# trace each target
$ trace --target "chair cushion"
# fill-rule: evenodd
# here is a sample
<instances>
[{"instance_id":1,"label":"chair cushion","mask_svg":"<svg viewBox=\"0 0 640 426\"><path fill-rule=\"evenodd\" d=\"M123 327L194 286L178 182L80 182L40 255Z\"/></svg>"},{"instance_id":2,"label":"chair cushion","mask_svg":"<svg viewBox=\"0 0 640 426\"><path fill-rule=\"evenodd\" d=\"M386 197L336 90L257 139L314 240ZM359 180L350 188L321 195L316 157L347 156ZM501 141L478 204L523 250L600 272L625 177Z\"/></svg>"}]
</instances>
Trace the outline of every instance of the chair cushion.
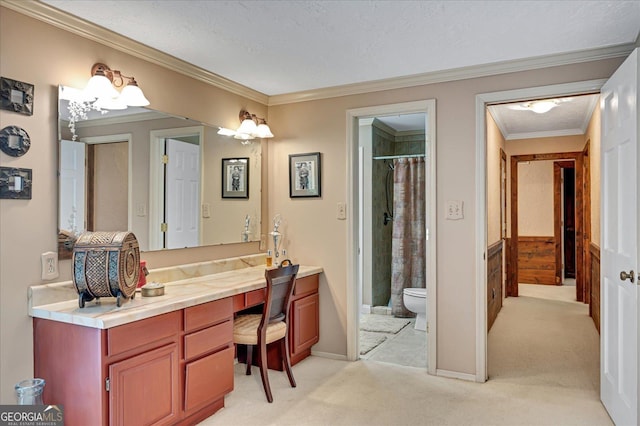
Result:
<instances>
[{"instance_id":1,"label":"chair cushion","mask_svg":"<svg viewBox=\"0 0 640 426\"><path fill-rule=\"evenodd\" d=\"M261 315L257 314L251 314L249 315L239 315L234 321L233 340L235 344L256 345L258 338L258 329L261 319ZM266 340L267 344L280 339L286 336L286 324L282 321L270 324L267 326Z\"/></svg>"}]
</instances>

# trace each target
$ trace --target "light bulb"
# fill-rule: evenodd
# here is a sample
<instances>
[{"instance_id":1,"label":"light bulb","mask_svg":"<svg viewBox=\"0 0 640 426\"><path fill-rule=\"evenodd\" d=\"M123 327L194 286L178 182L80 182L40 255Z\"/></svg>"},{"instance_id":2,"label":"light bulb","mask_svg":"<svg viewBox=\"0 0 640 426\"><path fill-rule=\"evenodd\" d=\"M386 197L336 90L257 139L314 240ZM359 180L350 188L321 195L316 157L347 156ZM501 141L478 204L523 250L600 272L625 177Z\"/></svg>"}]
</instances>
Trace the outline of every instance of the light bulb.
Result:
<instances>
[{"instance_id":1,"label":"light bulb","mask_svg":"<svg viewBox=\"0 0 640 426\"><path fill-rule=\"evenodd\" d=\"M549 111L555 107L557 105L555 101L549 100L545 100L543 101L539 101L531 103L528 107L534 112L538 113L539 114L545 113Z\"/></svg>"}]
</instances>

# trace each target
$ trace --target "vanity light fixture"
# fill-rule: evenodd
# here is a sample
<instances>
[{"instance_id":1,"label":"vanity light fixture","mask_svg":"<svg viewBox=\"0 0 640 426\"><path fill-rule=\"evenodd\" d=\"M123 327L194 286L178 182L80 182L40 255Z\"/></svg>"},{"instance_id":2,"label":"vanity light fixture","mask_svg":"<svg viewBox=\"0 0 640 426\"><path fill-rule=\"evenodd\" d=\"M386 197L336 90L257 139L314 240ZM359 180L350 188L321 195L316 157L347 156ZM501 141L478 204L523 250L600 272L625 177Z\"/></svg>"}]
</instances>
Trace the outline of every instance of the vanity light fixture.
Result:
<instances>
[{"instance_id":1,"label":"vanity light fixture","mask_svg":"<svg viewBox=\"0 0 640 426\"><path fill-rule=\"evenodd\" d=\"M270 138L274 137L265 119L258 117L254 114L252 114L245 110L240 110L239 119L241 123L237 130L220 127L218 133L218 134L226 136L231 136L242 141L242 143L249 143L249 141L255 138Z\"/></svg>"},{"instance_id":2,"label":"vanity light fixture","mask_svg":"<svg viewBox=\"0 0 640 426\"><path fill-rule=\"evenodd\" d=\"M102 63L97 63L92 66L91 74L92 76L83 91L83 96L87 101L91 102L95 101L95 106L101 109L124 109L130 106L139 107L149 105L149 102L138 85L134 77L124 75L118 70L113 70L108 66ZM123 87L121 92L117 92L116 88Z\"/></svg>"}]
</instances>

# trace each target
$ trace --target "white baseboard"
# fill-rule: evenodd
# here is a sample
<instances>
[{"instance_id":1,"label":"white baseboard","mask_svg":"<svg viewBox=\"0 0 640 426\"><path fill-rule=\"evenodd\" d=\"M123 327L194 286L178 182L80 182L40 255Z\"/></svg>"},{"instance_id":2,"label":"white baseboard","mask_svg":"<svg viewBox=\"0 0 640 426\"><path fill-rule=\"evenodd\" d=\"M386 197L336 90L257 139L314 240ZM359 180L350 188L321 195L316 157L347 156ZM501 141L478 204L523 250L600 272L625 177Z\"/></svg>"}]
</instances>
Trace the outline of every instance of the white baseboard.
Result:
<instances>
[{"instance_id":1,"label":"white baseboard","mask_svg":"<svg viewBox=\"0 0 640 426\"><path fill-rule=\"evenodd\" d=\"M436 371L436 375L441 377L457 379L475 382L476 378L475 374L471 374L452 371L447 370L437 369Z\"/></svg>"},{"instance_id":2,"label":"white baseboard","mask_svg":"<svg viewBox=\"0 0 640 426\"><path fill-rule=\"evenodd\" d=\"M365 305L363 304L361 308L361 314L370 314L371 312L371 305Z\"/></svg>"},{"instance_id":3,"label":"white baseboard","mask_svg":"<svg viewBox=\"0 0 640 426\"><path fill-rule=\"evenodd\" d=\"M349 360L348 359L346 355L323 352L315 351L311 350L311 355L330 359L345 361Z\"/></svg>"}]
</instances>

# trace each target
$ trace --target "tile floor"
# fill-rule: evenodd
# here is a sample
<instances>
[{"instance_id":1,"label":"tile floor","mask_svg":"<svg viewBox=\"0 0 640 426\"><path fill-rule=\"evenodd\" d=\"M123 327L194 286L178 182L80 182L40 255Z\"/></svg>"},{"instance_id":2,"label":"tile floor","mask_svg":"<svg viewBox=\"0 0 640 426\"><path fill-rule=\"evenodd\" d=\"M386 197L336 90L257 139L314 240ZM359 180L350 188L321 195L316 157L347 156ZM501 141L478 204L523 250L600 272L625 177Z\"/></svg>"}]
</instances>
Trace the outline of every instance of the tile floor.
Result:
<instances>
[{"instance_id":1,"label":"tile floor","mask_svg":"<svg viewBox=\"0 0 640 426\"><path fill-rule=\"evenodd\" d=\"M415 330L414 327L415 319L411 319L411 322L395 334L389 333L383 333L387 338L384 342L370 351L366 354L359 357L363 360L368 360L379 361L398 365L421 368L427 368L427 337L426 332Z\"/></svg>"}]
</instances>

